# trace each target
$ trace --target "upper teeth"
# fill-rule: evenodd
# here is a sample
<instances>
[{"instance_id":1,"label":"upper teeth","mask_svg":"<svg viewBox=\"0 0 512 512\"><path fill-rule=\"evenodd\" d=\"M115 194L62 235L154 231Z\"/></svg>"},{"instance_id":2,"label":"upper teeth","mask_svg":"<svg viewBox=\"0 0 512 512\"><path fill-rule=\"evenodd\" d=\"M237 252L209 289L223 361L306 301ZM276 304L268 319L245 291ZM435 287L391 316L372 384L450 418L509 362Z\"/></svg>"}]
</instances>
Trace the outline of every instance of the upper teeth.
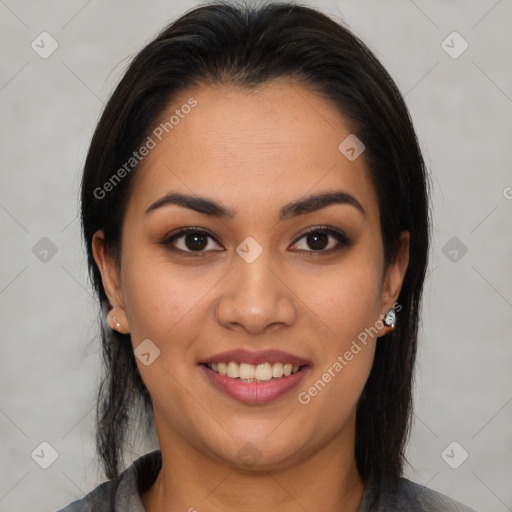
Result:
<instances>
[{"instance_id":1,"label":"upper teeth","mask_svg":"<svg viewBox=\"0 0 512 512\"><path fill-rule=\"evenodd\" d=\"M283 375L288 376L298 371L301 366L288 363L275 363L272 365L267 362L256 365L245 363L239 364L233 361L227 363L223 362L207 364L212 370L220 374L233 378L240 378L242 382L264 381L268 381L273 378L281 378Z\"/></svg>"}]
</instances>

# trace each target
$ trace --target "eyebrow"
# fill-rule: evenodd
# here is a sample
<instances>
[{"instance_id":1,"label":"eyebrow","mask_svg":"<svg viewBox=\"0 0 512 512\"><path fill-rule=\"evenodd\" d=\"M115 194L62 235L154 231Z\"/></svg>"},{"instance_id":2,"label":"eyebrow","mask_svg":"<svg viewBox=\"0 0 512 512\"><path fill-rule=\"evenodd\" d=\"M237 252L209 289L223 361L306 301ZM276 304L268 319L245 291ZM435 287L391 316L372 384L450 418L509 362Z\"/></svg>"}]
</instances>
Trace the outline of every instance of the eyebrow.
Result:
<instances>
[{"instance_id":1,"label":"eyebrow","mask_svg":"<svg viewBox=\"0 0 512 512\"><path fill-rule=\"evenodd\" d=\"M366 212L360 202L352 195L344 191L334 191L314 195L310 195L290 203L281 208L279 215L280 221L306 214L311 213L335 204L343 204L350 205L356 208L362 215L366 217ZM236 215L236 210L228 208L209 198L195 195L190 195L174 192L165 195L150 205L146 210L145 215L156 210L169 205L176 205L193 210L205 215L232 220Z\"/></svg>"}]
</instances>

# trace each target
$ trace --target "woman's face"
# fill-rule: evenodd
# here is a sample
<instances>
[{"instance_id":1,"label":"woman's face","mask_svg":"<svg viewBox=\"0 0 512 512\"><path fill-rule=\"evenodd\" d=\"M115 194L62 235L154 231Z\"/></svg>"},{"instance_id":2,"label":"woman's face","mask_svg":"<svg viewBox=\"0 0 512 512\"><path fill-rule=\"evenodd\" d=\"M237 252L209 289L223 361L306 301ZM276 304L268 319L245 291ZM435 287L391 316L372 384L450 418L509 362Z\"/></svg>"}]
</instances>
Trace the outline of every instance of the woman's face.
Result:
<instances>
[{"instance_id":1,"label":"woman's face","mask_svg":"<svg viewBox=\"0 0 512 512\"><path fill-rule=\"evenodd\" d=\"M176 97L162 121L180 110L179 123L173 124L144 158L134 180L123 225L120 274L105 255L101 230L94 239L95 258L102 272L104 285L121 327L130 333L140 372L151 395L161 450L174 450L232 464L275 468L301 460L328 447L343 446L353 453L355 407L371 369L377 337L389 332L379 319L396 302L407 264L408 240L405 233L397 262L385 270L377 198L363 154L354 159L360 146L338 146L352 133L346 121L333 106L296 82L275 81L255 91L222 86L195 88ZM188 206L164 199L168 194L187 196ZM192 97L198 102L192 109L179 109ZM264 382L240 381L239 371L244 379L253 377ZM176 232L191 227L190 234Z\"/></svg>"}]
</instances>

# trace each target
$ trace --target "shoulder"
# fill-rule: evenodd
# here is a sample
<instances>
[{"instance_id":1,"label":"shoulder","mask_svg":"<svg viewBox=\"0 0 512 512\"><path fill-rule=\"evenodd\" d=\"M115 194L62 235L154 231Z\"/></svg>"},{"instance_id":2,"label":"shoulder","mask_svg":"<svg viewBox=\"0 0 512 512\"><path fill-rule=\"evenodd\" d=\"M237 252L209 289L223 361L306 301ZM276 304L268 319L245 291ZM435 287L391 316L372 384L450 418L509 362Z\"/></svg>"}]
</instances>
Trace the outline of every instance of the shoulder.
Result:
<instances>
[{"instance_id":1,"label":"shoulder","mask_svg":"<svg viewBox=\"0 0 512 512\"><path fill-rule=\"evenodd\" d=\"M391 489L385 491L379 490L375 484L369 484L365 491L361 505L357 512L459 512L478 512L473 509L445 495L402 477L397 480Z\"/></svg>"},{"instance_id":2,"label":"shoulder","mask_svg":"<svg viewBox=\"0 0 512 512\"><path fill-rule=\"evenodd\" d=\"M144 508L140 498L141 493L150 487L155 480L161 467L161 450L155 450L140 457L114 479L102 483L82 498L72 502L57 512L144 512Z\"/></svg>"},{"instance_id":3,"label":"shoulder","mask_svg":"<svg viewBox=\"0 0 512 512\"><path fill-rule=\"evenodd\" d=\"M116 479L102 483L82 498L72 502L57 512L110 512L114 510L113 505L117 488L118 488L120 479L116 477Z\"/></svg>"},{"instance_id":4,"label":"shoulder","mask_svg":"<svg viewBox=\"0 0 512 512\"><path fill-rule=\"evenodd\" d=\"M404 503L414 505L419 508L414 510L428 512L476 512L475 510L443 494L411 481L405 478L400 478L397 487L399 493L403 495Z\"/></svg>"}]
</instances>

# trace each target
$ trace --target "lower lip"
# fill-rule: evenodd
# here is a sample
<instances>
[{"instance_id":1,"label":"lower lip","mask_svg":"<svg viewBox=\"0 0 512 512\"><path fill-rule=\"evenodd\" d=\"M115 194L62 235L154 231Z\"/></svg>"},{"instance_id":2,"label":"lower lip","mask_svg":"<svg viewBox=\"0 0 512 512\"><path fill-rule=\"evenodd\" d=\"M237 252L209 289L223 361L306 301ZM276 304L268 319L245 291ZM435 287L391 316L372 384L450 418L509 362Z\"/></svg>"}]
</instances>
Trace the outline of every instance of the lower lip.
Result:
<instances>
[{"instance_id":1,"label":"lower lip","mask_svg":"<svg viewBox=\"0 0 512 512\"><path fill-rule=\"evenodd\" d=\"M300 382L309 370L309 366L304 366L299 371L292 375L274 379L267 382L259 382L246 383L215 372L205 365L201 365L202 369L214 386L229 396L241 402L251 404L264 404L276 400L290 392L293 388L297 387Z\"/></svg>"}]
</instances>

